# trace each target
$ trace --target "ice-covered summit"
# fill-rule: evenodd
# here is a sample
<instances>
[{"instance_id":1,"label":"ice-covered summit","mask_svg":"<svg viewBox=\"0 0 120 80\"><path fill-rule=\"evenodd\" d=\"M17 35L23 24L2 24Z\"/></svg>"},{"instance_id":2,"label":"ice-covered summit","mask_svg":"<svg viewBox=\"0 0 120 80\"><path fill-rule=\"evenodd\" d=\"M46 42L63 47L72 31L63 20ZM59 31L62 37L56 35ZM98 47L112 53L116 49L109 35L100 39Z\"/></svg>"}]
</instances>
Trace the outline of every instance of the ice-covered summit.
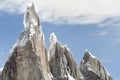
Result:
<instances>
[{"instance_id":1,"label":"ice-covered summit","mask_svg":"<svg viewBox=\"0 0 120 80\"><path fill-rule=\"evenodd\" d=\"M27 30L33 27L38 27L39 25L39 19L35 10L34 3L30 4L29 4L26 10L24 17L24 22L23 22L25 30Z\"/></svg>"},{"instance_id":2,"label":"ice-covered summit","mask_svg":"<svg viewBox=\"0 0 120 80\"><path fill-rule=\"evenodd\" d=\"M43 39L40 40L42 40L44 41L42 42L46 42L43 40L44 39L44 35L43 34L41 26L39 20L39 18L35 10L34 3L31 3L31 5L30 3L26 9L26 13L25 11L23 22L24 28L24 30L19 37L16 43L13 47L13 48L17 46L24 46L28 40L31 40L33 43L33 39L37 38L40 37L38 38L43 38ZM11 53L13 50L12 48Z\"/></svg>"},{"instance_id":3,"label":"ice-covered summit","mask_svg":"<svg viewBox=\"0 0 120 80\"><path fill-rule=\"evenodd\" d=\"M57 42L57 38L54 32L50 34L50 43L56 43Z\"/></svg>"}]
</instances>

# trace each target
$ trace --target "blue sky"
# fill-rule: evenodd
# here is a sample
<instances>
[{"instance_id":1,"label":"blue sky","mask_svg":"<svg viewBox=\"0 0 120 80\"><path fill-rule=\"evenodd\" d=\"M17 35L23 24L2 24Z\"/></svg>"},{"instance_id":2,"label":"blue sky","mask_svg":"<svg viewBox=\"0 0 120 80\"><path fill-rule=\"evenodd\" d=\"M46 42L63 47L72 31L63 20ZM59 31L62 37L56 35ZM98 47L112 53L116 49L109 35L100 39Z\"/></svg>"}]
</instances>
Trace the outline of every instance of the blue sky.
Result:
<instances>
[{"instance_id":1,"label":"blue sky","mask_svg":"<svg viewBox=\"0 0 120 80\"><path fill-rule=\"evenodd\" d=\"M80 2L83 2L83 4L79 3L82 5L80 7L75 0L73 4L71 4L74 0L70 0L70 4L66 5L69 7L66 7L63 0L61 0L61 2L58 1L58 3L53 0L51 0L50 4L44 3L48 0L43 0L45 1L41 2L41 6L36 3L40 1L35 0L36 8L41 21L42 26L45 37L47 47L48 49L49 43L49 39L50 33L54 32L56 35L59 41L66 45L70 48L71 52L77 63L79 65L82 58L84 54L86 48L101 61L104 66L106 67L112 76L114 80L120 80L120 72L119 68L120 66L119 62L120 58L120 36L119 38L120 32L120 18L118 14L120 11L119 9L116 1L110 0L106 7L104 6L107 2L108 0L105 1L105 3L102 3L103 0L99 1L91 0L91 2L87 1L80 0ZM19 35L24 28L23 23L23 17L25 9L27 4L32 2L28 0L28 2L23 0L19 1L18 0L18 4L14 1L16 0L11 0L11 2L8 0L4 0L6 1L0 1L0 28L0 38L1 36L0 43L0 67L4 66L4 65L8 58L10 50L14 44L16 42ZM111 6L115 6L111 3L116 3L116 6L116 7L109 7ZM97 8L95 4L99 5ZM10 4L8 5L4 5L8 3ZM94 6L90 5L94 4ZM103 4L103 8L101 7ZM67 3L68 0L66 0ZM39 6L40 7L40 11L39 8ZM23 3L25 4L20 4ZM60 9L63 8L65 9Z\"/></svg>"}]
</instances>

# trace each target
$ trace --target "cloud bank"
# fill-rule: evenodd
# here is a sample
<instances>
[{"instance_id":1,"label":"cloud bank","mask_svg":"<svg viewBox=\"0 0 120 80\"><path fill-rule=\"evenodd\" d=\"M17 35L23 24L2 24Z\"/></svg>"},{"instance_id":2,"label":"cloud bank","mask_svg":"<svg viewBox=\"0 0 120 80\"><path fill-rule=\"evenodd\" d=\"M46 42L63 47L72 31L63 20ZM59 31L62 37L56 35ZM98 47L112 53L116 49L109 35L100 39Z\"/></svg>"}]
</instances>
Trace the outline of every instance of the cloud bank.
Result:
<instances>
[{"instance_id":1,"label":"cloud bank","mask_svg":"<svg viewBox=\"0 0 120 80\"><path fill-rule=\"evenodd\" d=\"M4 0L0 0L0 12L6 12L14 14L15 13L22 13L24 12L27 5L33 2L34 2L38 13L39 14L42 21L46 22L61 23L78 24L95 24L104 22L105 20L109 18L113 19L120 16L120 0Z\"/></svg>"}]
</instances>

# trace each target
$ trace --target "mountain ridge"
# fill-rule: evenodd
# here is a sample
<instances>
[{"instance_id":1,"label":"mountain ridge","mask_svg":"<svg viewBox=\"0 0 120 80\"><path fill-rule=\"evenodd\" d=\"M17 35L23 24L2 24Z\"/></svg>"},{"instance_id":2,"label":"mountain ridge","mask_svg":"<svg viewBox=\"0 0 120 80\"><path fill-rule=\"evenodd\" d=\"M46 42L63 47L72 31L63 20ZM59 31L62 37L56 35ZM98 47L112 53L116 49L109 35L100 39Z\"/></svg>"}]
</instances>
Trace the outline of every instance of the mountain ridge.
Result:
<instances>
[{"instance_id":1,"label":"mountain ridge","mask_svg":"<svg viewBox=\"0 0 120 80\"><path fill-rule=\"evenodd\" d=\"M35 10L34 4L33 3L27 7L26 12L24 16L24 20L23 22L24 26L24 30L20 35L16 43L13 47L11 53L11 54L8 60L5 64L4 68L0 71L1 75L0 76L0 80L91 80L92 77L92 80L112 80L112 78L107 72L104 67L100 62L99 60L95 60L97 59L91 54L87 51L86 51L84 56L82 60L79 68L74 59L71 52L67 46L62 44L59 40L58 42L56 35L55 37L55 33L52 33L50 37L50 46L47 54L45 39L44 37L44 33L42 31L42 27L38 16ZM96 64L93 64L91 65L93 69L92 74L91 76L91 70L92 70L88 63L87 67L85 63L89 62L93 63L94 62L96 61ZM100 71L96 66L98 62L101 68L102 67ZM94 69L94 67L96 68L98 69ZM90 71L90 74L86 74L89 73ZM97 70L97 75L96 73Z\"/></svg>"}]
</instances>

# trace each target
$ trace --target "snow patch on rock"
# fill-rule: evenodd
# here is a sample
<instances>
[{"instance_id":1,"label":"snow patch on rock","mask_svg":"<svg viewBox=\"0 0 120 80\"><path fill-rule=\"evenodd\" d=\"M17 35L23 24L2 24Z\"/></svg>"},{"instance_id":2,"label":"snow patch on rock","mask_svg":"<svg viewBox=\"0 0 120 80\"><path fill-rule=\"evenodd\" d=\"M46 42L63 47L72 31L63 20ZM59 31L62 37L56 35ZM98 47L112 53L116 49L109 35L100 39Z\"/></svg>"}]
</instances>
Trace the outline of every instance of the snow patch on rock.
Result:
<instances>
[{"instance_id":1,"label":"snow patch on rock","mask_svg":"<svg viewBox=\"0 0 120 80\"><path fill-rule=\"evenodd\" d=\"M51 33L50 36L50 43L54 44L55 43L57 42L57 38L55 34L56 33Z\"/></svg>"},{"instance_id":2,"label":"snow patch on rock","mask_svg":"<svg viewBox=\"0 0 120 80\"><path fill-rule=\"evenodd\" d=\"M67 51L71 52L67 45L63 45L67 50Z\"/></svg>"},{"instance_id":3,"label":"snow patch on rock","mask_svg":"<svg viewBox=\"0 0 120 80\"><path fill-rule=\"evenodd\" d=\"M104 67L108 76L112 76L111 75L108 71L106 67Z\"/></svg>"},{"instance_id":4,"label":"snow patch on rock","mask_svg":"<svg viewBox=\"0 0 120 80\"><path fill-rule=\"evenodd\" d=\"M54 54L52 54L51 55L50 50L52 50L52 47L53 49L56 43L57 41L58 43L56 35L54 34L56 33L51 33L50 36L50 44L48 54L48 59L49 61Z\"/></svg>"},{"instance_id":5,"label":"snow patch on rock","mask_svg":"<svg viewBox=\"0 0 120 80\"><path fill-rule=\"evenodd\" d=\"M85 49L85 52L89 54L92 58L97 58L89 51L87 50L89 49Z\"/></svg>"},{"instance_id":6,"label":"snow patch on rock","mask_svg":"<svg viewBox=\"0 0 120 80\"><path fill-rule=\"evenodd\" d=\"M68 76L69 80L75 80L75 78L73 78L68 72Z\"/></svg>"},{"instance_id":7,"label":"snow patch on rock","mask_svg":"<svg viewBox=\"0 0 120 80\"><path fill-rule=\"evenodd\" d=\"M29 28L31 27L36 27L40 24L39 23L38 17L35 11L34 4L32 3L33 4L29 4L27 8L25 15L24 13L24 18L23 23L25 30L31 29Z\"/></svg>"},{"instance_id":8,"label":"snow patch on rock","mask_svg":"<svg viewBox=\"0 0 120 80\"><path fill-rule=\"evenodd\" d=\"M0 70L0 77L2 75L3 67L1 67Z\"/></svg>"}]
</instances>

